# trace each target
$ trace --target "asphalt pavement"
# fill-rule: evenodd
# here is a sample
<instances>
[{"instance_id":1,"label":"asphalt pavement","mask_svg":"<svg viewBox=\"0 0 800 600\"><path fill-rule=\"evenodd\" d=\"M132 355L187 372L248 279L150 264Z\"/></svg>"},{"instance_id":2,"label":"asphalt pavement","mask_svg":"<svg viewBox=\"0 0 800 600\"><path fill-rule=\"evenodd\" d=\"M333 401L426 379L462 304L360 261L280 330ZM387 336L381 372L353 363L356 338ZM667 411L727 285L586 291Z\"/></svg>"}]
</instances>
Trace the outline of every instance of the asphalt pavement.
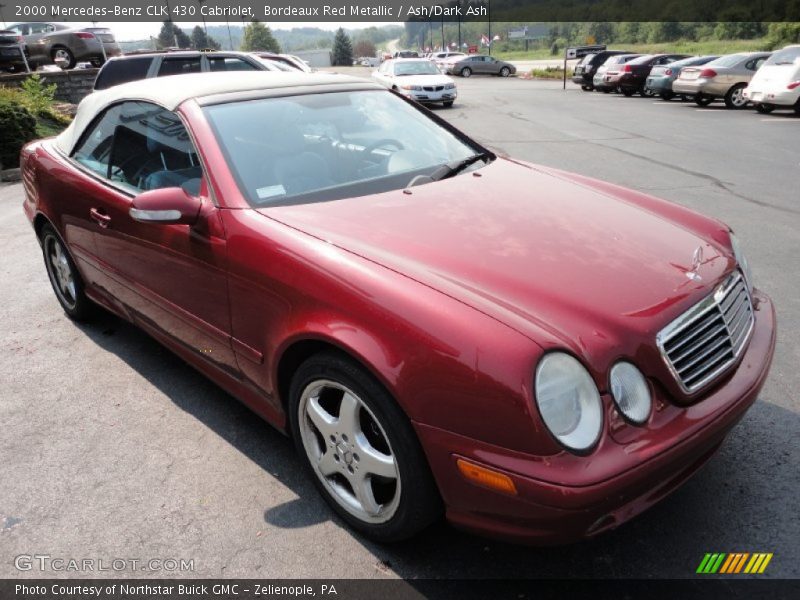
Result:
<instances>
[{"instance_id":1,"label":"asphalt pavement","mask_svg":"<svg viewBox=\"0 0 800 600\"><path fill-rule=\"evenodd\" d=\"M375 545L356 535L335 518L301 471L290 442L142 332L110 315L91 325L76 325L64 317L49 286L38 245L21 209L22 191L20 184L0 186L0 241L3 284L0 288L1 393L0 400L0 577L76 576L80 573L16 569L18 555L48 555L55 558L193 560L194 571L123 569L119 576L276 577L390 577L413 578L602 577L692 577L705 552L774 552L766 577L800 577L800 452L797 441L800 430L800 277L797 270L800 253L800 118L787 114L766 115L691 104L559 89L560 83L475 77L458 81L460 96L454 107L436 112L500 153L590 175L651 193L722 219L737 230L752 265L757 285L773 296L779 314L779 339L772 372L760 399L731 434L716 457L681 489L630 523L590 541L562 548L526 548L479 538L439 524L412 541L390 546Z\"/></svg>"}]
</instances>

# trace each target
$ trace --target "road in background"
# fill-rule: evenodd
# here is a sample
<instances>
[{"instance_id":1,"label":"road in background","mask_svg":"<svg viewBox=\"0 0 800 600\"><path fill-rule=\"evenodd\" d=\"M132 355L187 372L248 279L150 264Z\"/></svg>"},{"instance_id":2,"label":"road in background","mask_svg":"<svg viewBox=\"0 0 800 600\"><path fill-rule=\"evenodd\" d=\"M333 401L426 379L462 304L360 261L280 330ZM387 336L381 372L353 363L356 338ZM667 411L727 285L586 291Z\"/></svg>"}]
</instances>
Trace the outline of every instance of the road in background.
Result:
<instances>
[{"instance_id":1,"label":"road in background","mask_svg":"<svg viewBox=\"0 0 800 600\"><path fill-rule=\"evenodd\" d=\"M634 187L719 217L735 228L753 265L757 284L773 296L779 315L779 341L772 372L760 400L733 432L717 456L683 488L637 519L595 540L563 548L525 548L474 537L439 524L411 542L383 547L361 539L336 520L301 471L290 442L140 331L109 315L90 325L76 325L64 317L49 286L36 241L21 211L21 186L0 186L0 243L3 247L0 316L2 398L0 402L0 577L55 575L14 570L13 557L27 552L79 558L194 558L196 577L436 577L692 577L705 552L774 552L766 576L800 577L800 497L798 433L800 429L800 299L797 260L800 255L800 215L797 141L800 136L800 117L776 114L768 116L645 99L560 91L558 83L475 77L458 81L460 96L455 107L435 112L499 152ZM120 575L182 575L138 572Z\"/></svg>"}]
</instances>

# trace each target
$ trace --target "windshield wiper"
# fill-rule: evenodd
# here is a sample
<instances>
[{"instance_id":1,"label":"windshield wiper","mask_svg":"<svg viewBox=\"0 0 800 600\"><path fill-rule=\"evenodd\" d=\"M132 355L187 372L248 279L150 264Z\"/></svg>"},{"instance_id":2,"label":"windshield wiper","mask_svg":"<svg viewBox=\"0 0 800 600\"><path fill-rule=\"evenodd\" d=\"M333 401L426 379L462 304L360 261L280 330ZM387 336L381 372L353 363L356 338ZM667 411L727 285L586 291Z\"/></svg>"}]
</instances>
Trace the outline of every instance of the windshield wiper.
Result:
<instances>
[{"instance_id":1,"label":"windshield wiper","mask_svg":"<svg viewBox=\"0 0 800 600\"><path fill-rule=\"evenodd\" d=\"M445 164L440 167L435 171L430 176L433 181L437 181L455 176L473 164L481 160L485 161L491 158L491 153L487 152L482 152L461 160Z\"/></svg>"}]
</instances>

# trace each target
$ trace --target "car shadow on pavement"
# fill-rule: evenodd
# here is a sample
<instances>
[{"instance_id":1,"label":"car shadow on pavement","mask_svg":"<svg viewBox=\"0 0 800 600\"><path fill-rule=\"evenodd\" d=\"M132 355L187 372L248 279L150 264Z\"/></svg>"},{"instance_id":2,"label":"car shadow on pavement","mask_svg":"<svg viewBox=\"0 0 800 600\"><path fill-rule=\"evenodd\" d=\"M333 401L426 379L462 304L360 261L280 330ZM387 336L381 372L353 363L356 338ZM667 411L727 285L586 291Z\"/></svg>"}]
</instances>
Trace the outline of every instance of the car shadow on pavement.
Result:
<instances>
[{"instance_id":1,"label":"car shadow on pavement","mask_svg":"<svg viewBox=\"0 0 800 600\"><path fill-rule=\"evenodd\" d=\"M767 576L798 577L800 523L795 517L800 511L799 476L800 450L796 441L800 415L762 400L758 402L731 433L716 456L680 489L638 518L600 537L564 547L538 548L520 546L474 536L439 522L412 540L390 545L376 544L351 531L326 505L303 470L290 440L254 415L248 409L139 329L107 313L92 324L78 327L98 345L122 359L169 398L178 408L192 415L296 494L297 498L281 505L264 507L264 519L269 525L288 530L309 527L330 520L346 530L378 559L375 564L406 579L431 578L692 577L705 552L775 552Z\"/></svg>"}]
</instances>

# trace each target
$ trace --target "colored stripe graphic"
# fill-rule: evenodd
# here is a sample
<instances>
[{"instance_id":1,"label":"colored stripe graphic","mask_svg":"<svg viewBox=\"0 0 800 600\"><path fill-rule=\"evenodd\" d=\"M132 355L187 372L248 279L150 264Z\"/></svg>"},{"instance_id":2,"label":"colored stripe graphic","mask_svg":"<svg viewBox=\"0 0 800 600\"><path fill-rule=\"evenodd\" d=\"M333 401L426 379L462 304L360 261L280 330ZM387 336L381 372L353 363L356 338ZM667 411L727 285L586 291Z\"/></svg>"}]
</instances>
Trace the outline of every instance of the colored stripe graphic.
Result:
<instances>
[{"instance_id":1,"label":"colored stripe graphic","mask_svg":"<svg viewBox=\"0 0 800 600\"><path fill-rule=\"evenodd\" d=\"M737 574L741 573L750 574L762 574L773 557L773 553L706 553L696 571L699 574Z\"/></svg>"}]
</instances>

